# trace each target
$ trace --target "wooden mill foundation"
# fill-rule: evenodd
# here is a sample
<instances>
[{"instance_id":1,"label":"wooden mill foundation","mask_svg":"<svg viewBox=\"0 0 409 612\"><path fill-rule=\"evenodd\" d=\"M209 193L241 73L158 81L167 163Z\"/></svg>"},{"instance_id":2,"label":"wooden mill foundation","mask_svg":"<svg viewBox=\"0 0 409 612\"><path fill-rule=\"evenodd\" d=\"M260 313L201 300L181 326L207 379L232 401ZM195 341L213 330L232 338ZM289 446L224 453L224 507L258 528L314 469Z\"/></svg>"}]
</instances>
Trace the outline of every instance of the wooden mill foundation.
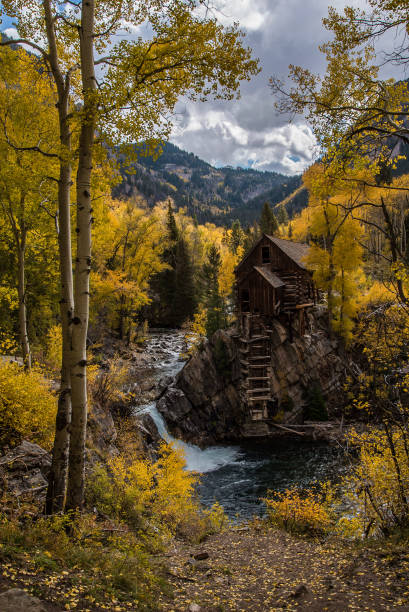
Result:
<instances>
[{"instance_id":1,"label":"wooden mill foundation","mask_svg":"<svg viewBox=\"0 0 409 612\"><path fill-rule=\"evenodd\" d=\"M242 401L244 405L248 406L251 421L262 421L269 418L267 403L272 400L271 383L271 349L270 334L264 325L260 316L247 314L243 316L242 334L239 339L240 343L241 391Z\"/></svg>"}]
</instances>

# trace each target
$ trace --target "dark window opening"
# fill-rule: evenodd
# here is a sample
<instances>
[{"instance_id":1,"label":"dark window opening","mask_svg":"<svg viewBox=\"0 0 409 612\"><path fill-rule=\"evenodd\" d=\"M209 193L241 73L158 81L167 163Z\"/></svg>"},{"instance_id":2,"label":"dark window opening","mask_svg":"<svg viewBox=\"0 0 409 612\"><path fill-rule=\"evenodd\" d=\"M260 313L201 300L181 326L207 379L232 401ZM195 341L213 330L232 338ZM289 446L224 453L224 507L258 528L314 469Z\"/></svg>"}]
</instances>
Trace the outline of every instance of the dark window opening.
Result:
<instances>
[{"instance_id":1,"label":"dark window opening","mask_svg":"<svg viewBox=\"0 0 409 612\"><path fill-rule=\"evenodd\" d=\"M250 295L248 290L242 290L241 293L241 308L242 312L249 312L250 310Z\"/></svg>"},{"instance_id":2,"label":"dark window opening","mask_svg":"<svg viewBox=\"0 0 409 612\"><path fill-rule=\"evenodd\" d=\"M263 264L270 263L270 247L266 246L264 247L262 247L262 262Z\"/></svg>"}]
</instances>

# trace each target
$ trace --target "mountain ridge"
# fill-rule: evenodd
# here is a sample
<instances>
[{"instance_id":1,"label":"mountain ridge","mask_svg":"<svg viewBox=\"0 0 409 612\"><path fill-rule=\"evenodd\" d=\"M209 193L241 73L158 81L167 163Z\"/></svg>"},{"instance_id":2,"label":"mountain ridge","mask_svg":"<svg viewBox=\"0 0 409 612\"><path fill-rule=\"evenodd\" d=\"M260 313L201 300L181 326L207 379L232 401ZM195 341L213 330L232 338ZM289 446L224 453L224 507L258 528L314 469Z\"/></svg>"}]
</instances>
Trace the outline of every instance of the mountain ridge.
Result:
<instances>
[{"instance_id":1,"label":"mountain ridge","mask_svg":"<svg viewBox=\"0 0 409 612\"><path fill-rule=\"evenodd\" d=\"M210 222L227 226L237 219L243 224L251 224L259 217L263 203L267 201L274 206L280 202L289 198L301 185L301 175L287 176L276 172L255 170L250 168L235 168L228 166L217 168L192 153L186 152L170 142L163 145L163 153L155 160L151 157L138 157L137 161L127 165L123 156L118 155L120 178L120 183L112 190L115 197L130 198L138 195L144 197L150 206L171 197L176 207L186 207L189 214L196 217L199 223ZM304 204L300 202L293 206L291 201L287 208L290 216L302 208Z\"/></svg>"}]
</instances>

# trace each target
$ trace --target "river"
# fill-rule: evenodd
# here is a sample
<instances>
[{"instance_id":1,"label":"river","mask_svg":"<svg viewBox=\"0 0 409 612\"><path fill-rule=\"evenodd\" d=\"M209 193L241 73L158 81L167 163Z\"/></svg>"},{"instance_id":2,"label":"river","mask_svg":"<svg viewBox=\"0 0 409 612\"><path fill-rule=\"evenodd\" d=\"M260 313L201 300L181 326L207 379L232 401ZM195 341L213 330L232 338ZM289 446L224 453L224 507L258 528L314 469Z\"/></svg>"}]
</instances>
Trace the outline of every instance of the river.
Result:
<instances>
[{"instance_id":1,"label":"river","mask_svg":"<svg viewBox=\"0 0 409 612\"><path fill-rule=\"evenodd\" d=\"M183 450L186 462L186 469L201 473L198 493L203 504L208 507L218 500L230 518L245 519L257 514L263 514L264 506L261 499L269 489L282 490L294 485L305 487L316 481L331 479L339 472L340 458L338 450L324 443L310 442L288 439L248 442L243 443L238 446L215 446L204 449L174 438L168 431L162 415L158 411L154 402L135 407L135 414L149 413L155 423L161 437ZM152 356L153 367L158 378L175 376L183 366L183 361L180 356L183 346L183 333L175 331L152 332L146 344L146 353Z\"/></svg>"}]
</instances>

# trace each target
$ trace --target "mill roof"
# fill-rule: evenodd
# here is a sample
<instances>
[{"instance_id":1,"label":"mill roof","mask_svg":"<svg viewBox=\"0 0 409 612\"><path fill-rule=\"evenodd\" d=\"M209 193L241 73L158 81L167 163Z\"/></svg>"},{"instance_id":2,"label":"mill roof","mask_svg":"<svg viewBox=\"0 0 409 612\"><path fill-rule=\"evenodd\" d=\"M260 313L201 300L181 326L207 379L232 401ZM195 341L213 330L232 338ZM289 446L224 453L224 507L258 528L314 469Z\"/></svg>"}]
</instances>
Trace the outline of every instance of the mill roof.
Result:
<instances>
[{"instance_id":1,"label":"mill roof","mask_svg":"<svg viewBox=\"0 0 409 612\"><path fill-rule=\"evenodd\" d=\"M238 271L243 264L260 244L265 237L276 246L300 268L306 270L307 268L303 260L308 253L310 248L308 244L296 242L286 239L279 238L265 234L264 234L253 247L251 250L237 266L235 271Z\"/></svg>"},{"instance_id":2,"label":"mill roof","mask_svg":"<svg viewBox=\"0 0 409 612\"><path fill-rule=\"evenodd\" d=\"M285 284L279 277L267 268L266 267L254 266L254 268L269 284L275 288L279 288L284 286Z\"/></svg>"},{"instance_id":3,"label":"mill roof","mask_svg":"<svg viewBox=\"0 0 409 612\"><path fill-rule=\"evenodd\" d=\"M306 269L306 266L303 260L308 254L310 247L304 243L294 242L290 240L274 237L275 236L266 235L268 239L281 249L281 250L301 268Z\"/></svg>"}]
</instances>

